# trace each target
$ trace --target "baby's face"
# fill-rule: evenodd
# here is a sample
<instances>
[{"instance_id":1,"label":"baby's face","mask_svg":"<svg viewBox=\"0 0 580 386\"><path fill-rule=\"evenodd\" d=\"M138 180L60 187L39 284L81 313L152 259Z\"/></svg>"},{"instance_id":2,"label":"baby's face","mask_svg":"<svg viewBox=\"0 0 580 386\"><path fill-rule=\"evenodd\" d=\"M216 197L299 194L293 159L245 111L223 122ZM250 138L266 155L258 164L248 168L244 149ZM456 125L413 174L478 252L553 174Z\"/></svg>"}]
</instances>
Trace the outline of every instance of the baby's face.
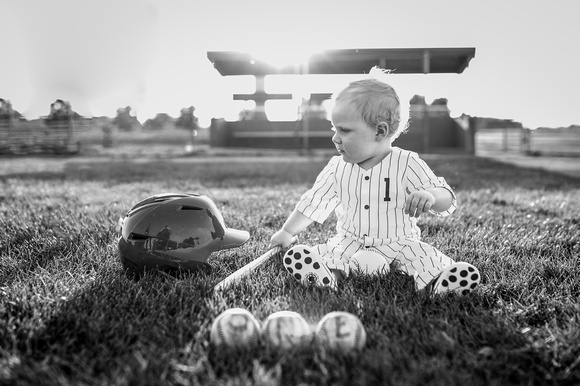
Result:
<instances>
[{"instance_id":1,"label":"baby's face","mask_svg":"<svg viewBox=\"0 0 580 386\"><path fill-rule=\"evenodd\" d=\"M354 108L348 104L344 103L337 103L334 107L331 114L331 118L334 134L332 139L338 151L342 155L344 162L355 163L366 169L378 164L385 157L385 138L378 135L376 130L368 125Z\"/></svg>"}]
</instances>

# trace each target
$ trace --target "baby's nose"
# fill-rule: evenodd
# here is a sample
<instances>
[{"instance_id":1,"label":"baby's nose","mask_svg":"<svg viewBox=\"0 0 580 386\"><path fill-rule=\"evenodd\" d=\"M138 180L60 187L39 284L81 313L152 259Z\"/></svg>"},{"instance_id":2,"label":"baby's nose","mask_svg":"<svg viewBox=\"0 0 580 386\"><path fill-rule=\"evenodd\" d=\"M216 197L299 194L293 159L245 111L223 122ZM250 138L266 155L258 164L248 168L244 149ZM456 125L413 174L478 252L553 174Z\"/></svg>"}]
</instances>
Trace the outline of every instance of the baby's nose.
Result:
<instances>
[{"instance_id":1,"label":"baby's nose","mask_svg":"<svg viewBox=\"0 0 580 386\"><path fill-rule=\"evenodd\" d=\"M341 143L340 137L339 137L337 132L334 132L333 137L332 135L332 140L333 142L338 144Z\"/></svg>"}]
</instances>

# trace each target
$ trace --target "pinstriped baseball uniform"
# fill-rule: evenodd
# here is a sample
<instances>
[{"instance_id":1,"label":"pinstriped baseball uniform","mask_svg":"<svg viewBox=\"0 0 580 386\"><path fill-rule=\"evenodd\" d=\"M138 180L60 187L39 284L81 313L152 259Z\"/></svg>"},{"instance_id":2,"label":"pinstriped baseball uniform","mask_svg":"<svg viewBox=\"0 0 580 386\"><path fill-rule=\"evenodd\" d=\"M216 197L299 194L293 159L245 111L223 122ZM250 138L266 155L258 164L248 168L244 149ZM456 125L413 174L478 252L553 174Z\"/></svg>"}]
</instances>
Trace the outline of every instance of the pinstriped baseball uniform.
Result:
<instances>
[{"instance_id":1,"label":"pinstriped baseball uniform","mask_svg":"<svg viewBox=\"0 0 580 386\"><path fill-rule=\"evenodd\" d=\"M312 188L303 194L296 206L297 210L312 220L321 223L334 211L337 216L336 235L325 244L317 246L318 252L330 268L341 270L348 274L349 270L348 263L353 254L362 249L370 250L381 254L390 262L397 260L401 270L415 277L417 288L422 288L444 268L455 262L430 245L420 241L420 230L417 225L417 219L404 213L404 205L407 197L412 191L440 187L448 189L453 195L453 205L445 212L439 213L431 211L434 215L447 216L456 209L457 199L443 177L437 177L417 153L393 147L392 152L378 164L369 170L364 170L356 164L345 162L340 155L333 157L318 176Z\"/></svg>"}]
</instances>

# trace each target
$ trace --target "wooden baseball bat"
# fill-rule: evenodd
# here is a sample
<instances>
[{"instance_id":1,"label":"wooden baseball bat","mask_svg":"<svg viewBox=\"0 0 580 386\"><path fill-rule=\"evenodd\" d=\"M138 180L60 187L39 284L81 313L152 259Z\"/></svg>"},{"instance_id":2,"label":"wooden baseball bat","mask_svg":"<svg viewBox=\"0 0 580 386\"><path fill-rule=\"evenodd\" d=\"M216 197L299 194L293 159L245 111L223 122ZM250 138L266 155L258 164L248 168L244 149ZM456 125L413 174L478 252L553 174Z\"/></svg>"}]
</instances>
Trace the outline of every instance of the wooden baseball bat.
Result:
<instances>
[{"instance_id":1,"label":"wooden baseball bat","mask_svg":"<svg viewBox=\"0 0 580 386\"><path fill-rule=\"evenodd\" d=\"M272 257L276 255L282 251L282 247L278 246L272 248L257 258L234 272L221 281L214 287L214 291L222 290L233 283L234 281L238 280L243 277L249 275L253 271L268 261ZM297 241L297 237L293 237L292 244L293 244Z\"/></svg>"}]
</instances>

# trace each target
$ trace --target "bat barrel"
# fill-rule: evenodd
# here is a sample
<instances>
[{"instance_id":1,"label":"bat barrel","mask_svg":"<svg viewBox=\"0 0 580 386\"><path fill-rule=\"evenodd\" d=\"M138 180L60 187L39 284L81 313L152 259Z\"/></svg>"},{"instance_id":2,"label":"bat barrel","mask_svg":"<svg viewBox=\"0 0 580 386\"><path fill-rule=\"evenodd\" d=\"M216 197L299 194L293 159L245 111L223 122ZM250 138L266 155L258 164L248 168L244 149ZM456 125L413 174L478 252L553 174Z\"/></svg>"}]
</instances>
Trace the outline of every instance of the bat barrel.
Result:
<instances>
[{"instance_id":1,"label":"bat barrel","mask_svg":"<svg viewBox=\"0 0 580 386\"><path fill-rule=\"evenodd\" d=\"M276 247L269 250L265 253L256 259L242 267L228 276L216 285L213 290L217 291L222 290L236 281L248 275L253 271L262 265L273 256L282 251L281 247Z\"/></svg>"}]
</instances>

